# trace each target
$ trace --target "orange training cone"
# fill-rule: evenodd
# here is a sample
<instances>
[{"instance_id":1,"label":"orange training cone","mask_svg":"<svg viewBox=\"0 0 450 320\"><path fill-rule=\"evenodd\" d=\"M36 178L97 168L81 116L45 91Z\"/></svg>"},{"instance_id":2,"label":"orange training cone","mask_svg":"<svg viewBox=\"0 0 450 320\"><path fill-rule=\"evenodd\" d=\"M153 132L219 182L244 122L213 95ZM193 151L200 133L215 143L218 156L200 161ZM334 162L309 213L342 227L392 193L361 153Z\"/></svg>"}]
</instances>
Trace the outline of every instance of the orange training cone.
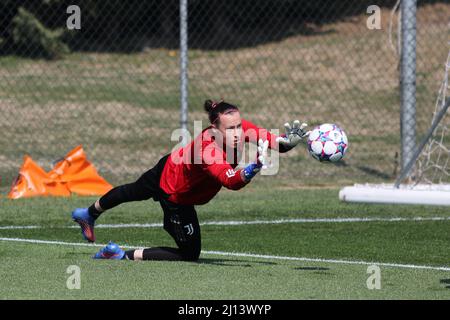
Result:
<instances>
[{"instance_id":1,"label":"orange training cone","mask_svg":"<svg viewBox=\"0 0 450 320\"><path fill-rule=\"evenodd\" d=\"M87 159L81 145L80 145L67 154L65 158L57 163L51 171L47 173L28 156L24 156L24 162L19 172L19 175L8 194L8 198L13 199L36 196L68 196L74 193L81 195L102 195L112 189L111 185L99 175L93 165Z\"/></svg>"},{"instance_id":2,"label":"orange training cone","mask_svg":"<svg viewBox=\"0 0 450 320\"><path fill-rule=\"evenodd\" d=\"M56 164L49 174L52 180L67 184L68 189L73 193L80 195L103 195L113 188L109 183L98 174L95 168L87 159L82 146L78 146L68 153L65 158Z\"/></svg>"},{"instance_id":3,"label":"orange training cone","mask_svg":"<svg viewBox=\"0 0 450 320\"><path fill-rule=\"evenodd\" d=\"M70 195L70 191L66 187L56 183L53 183L46 172L35 162L28 156L24 156L24 162L19 172L19 176L14 183L7 197L11 199L16 199L24 197L55 195L62 195L66 196Z\"/></svg>"}]
</instances>

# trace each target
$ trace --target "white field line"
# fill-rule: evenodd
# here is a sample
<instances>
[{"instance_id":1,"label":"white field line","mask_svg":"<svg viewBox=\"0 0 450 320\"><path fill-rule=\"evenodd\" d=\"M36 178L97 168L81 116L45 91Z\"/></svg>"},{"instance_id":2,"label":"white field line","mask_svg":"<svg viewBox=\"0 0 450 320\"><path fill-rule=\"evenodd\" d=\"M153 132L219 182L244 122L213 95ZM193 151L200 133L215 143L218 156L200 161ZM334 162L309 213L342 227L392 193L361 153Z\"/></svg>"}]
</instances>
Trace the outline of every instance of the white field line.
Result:
<instances>
[{"instance_id":1,"label":"white field line","mask_svg":"<svg viewBox=\"0 0 450 320\"><path fill-rule=\"evenodd\" d=\"M201 226L228 226L251 225L278 224L303 223L342 223L365 222L409 222L432 221L450 221L450 217L416 217L410 218L394 217L390 218L378 217L369 218L363 217L362 218L355 217L351 218L302 218L284 219L270 220L232 221L208 221L200 223ZM99 228L110 229L119 228L151 228L162 227L163 223L155 223L145 224L133 223L131 224L99 224L94 227ZM50 227L34 225L28 226L0 226L0 230L19 229L44 229ZM57 228L80 228L74 224L73 226L54 227Z\"/></svg>"},{"instance_id":2,"label":"white field line","mask_svg":"<svg viewBox=\"0 0 450 320\"><path fill-rule=\"evenodd\" d=\"M0 226L0 230L4 230L17 229L42 229L42 227L40 226Z\"/></svg>"},{"instance_id":3,"label":"white field line","mask_svg":"<svg viewBox=\"0 0 450 320\"><path fill-rule=\"evenodd\" d=\"M266 255L246 253L215 251L202 251L202 254L211 255L244 257L273 260L304 261L302 262L315 262L335 264L362 265L373 265L398 268L400 268L430 270L445 271L450 271L450 267L442 266L443 267L406 264L387 263L375 262L358 261L346 260L326 259L314 258L296 257L282 256ZM79 243L56 241L32 239L12 238L0 238L0 241L17 242L23 243L42 244L57 245L72 246L95 247L102 247L106 244L97 244ZM123 248L127 249L140 247L138 246L120 246Z\"/></svg>"}]
</instances>

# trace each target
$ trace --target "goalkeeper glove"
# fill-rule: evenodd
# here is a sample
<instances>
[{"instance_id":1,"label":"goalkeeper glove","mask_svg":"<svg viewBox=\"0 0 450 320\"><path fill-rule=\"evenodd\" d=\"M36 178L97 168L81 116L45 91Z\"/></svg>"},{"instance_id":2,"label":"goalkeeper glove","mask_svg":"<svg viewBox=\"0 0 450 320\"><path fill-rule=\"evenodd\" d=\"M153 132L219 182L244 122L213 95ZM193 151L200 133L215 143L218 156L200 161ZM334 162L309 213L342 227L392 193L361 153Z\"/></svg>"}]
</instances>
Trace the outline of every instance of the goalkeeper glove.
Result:
<instances>
[{"instance_id":1,"label":"goalkeeper glove","mask_svg":"<svg viewBox=\"0 0 450 320\"><path fill-rule=\"evenodd\" d=\"M310 132L308 132L303 129L308 126L305 122L300 125L300 120L295 120L293 123L292 128L289 123L285 123L284 127L286 132L285 136L281 136L276 139L277 142L285 146L285 147L292 148L296 146L304 137L309 135Z\"/></svg>"},{"instance_id":2,"label":"goalkeeper glove","mask_svg":"<svg viewBox=\"0 0 450 320\"><path fill-rule=\"evenodd\" d=\"M266 163L267 151L269 142L268 140L264 141L261 139L259 139L258 144L257 161L256 163L252 163L247 166L243 169L243 173L246 181L250 181L261 169L262 168L266 168Z\"/></svg>"}]
</instances>

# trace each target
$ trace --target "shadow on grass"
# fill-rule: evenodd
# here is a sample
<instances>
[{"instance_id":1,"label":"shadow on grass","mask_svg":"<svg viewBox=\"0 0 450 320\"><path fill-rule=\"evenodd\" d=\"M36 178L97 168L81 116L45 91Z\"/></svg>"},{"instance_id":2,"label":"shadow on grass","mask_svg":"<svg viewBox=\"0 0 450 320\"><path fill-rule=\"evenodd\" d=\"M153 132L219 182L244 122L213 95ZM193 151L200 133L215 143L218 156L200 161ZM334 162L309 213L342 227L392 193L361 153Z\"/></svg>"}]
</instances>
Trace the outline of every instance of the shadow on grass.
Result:
<instances>
[{"instance_id":1,"label":"shadow on grass","mask_svg":"<svg viewBox=\"0 0 450 320\"><path fill-rule=\"evenodd\" d=\"M356 166L357 169L371 176L384 179L387 180L394 178L394 176L378 170L374 168L372 168L365 166Z\"/></svg>"},{"instance_id":2,"label":"shadow on grass","mask_svg":"<svg viewBox=\"0 0 450 320\"><path fill-rule=\"evenodd\" d=\"M295 270L310 271L325 271L330 270L329 268L325 267L298 267L294 268Z\"/></svg>"},{"instance_id":3,"label":"shadow on grass","mask_svg":"<svg viewBox=\"0 0 450 320\"><path fill-rule=\"evenodd\" d=\"M445 284L446 285L445 288L450 289L450 279L441 279L440 282L441 284Z\"/></svg>"},{"instance_id":4,"label":"shadow on grass","mask_svg":"<svg viewBox=\"0 0 450 320\"><path fill-rule=\"evenodd\" d=\"M58 257L61 258L92 258L92 257L95 253L95 251L91 252L84 252L68 251L70 252L65 252L60 254Z\"/></svg>"},{"instance_id":5,"label":"shadow on grass","mask_svg":"<svg viewBox=\"0 0 450 320\"><path fill-rule=\"evenodd\" d=\"M255 264L271 265L275 265L278 264L274 262L254 261L243 260L231 259L208 259L202 258L197 261L198 264L204 264L221 266L242 267L251 267Z\"/></svg>"}]
</instances>

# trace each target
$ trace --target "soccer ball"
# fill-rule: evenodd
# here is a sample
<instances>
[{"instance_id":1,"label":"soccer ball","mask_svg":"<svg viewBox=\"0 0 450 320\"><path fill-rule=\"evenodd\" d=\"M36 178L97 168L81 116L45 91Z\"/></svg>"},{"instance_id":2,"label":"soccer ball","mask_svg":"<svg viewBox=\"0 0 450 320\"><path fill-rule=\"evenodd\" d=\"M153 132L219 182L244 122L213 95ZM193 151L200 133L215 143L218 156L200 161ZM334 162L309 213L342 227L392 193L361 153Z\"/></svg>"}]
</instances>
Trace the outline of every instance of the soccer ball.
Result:
<instances>
[{"instance_id":1,"label":"soccer ball","mask_svg":"<svg viewBox=\"0 0 450 320\"><path fill-rule=\"evenodd\" d=\"M328 124L323 124L313 129L309 135L308 140L308 151L315 159L321 161L336 162L342 159L346 152L348 147L348 140L345 132L336 125L326 123Z\"/></svg>"}]
</instances>

